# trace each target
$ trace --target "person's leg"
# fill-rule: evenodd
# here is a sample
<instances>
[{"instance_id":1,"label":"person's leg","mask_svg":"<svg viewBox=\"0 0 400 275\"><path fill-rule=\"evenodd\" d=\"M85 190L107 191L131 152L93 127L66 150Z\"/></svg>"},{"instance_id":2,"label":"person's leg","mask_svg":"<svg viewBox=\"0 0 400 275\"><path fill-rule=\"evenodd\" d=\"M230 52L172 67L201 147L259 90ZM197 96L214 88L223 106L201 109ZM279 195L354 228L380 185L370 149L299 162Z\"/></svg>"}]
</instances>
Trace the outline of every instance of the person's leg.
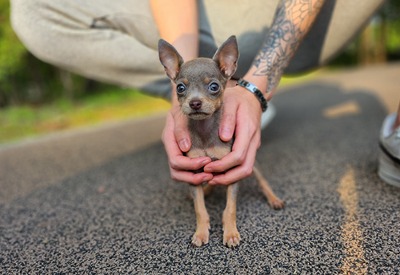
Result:
<instances>
[{"instance_id":1,"label":"person's leg","mask_svg":"<svg viewBox=\"0 0 400 275\"><path fill-rule=\"evenodd\" d=\"M164 73L158 59L157 46L159 36L152 17L148 1L134 0L109 1L105 0L92 1L88 0L79 2L55 0L49 1L39 0L33 1L11 0L12 21L15 31L30 51L38 57L52 64L93 79L139 88L154 95L170 97L170 84ZM272 21L279 0L269 1L227 1L199 0L200 36L200 56L211 56L217 47L233 33L237 36L241 56L235 78L242 76L250 66L262 43ZM365 0L361 6L353 1L341 0L328 0L322 12L313 28L289 66L287 72L297 72L323 64L341 49L369 18L383 0Z\"/></svg>"},{"instance_id":2,"label":"person's leg","mask_svg":"<svg viewBox=\"0 0 400 275\"><path fill-rule=\"evenodd\" d=\"M157 45L159 37L147 1L135 0L110 1L106 0L86 1L63 1L57 0L47 1L37 0L33 1L11 0L12 26L21 40L34 55L47 62L92 79L132 87L141 88L150 93L158 96L169 97L170 89L169 81L165 77L163 69L158 60Z\"/></svg>"},{"instance_id":3,"label":"person's leg","mask_svg":"<svg viewBox=\"0 0 400 275\"><path fill-rule=\"evenodd\" d=\"M238 78L246 73L259 49L271 25L279 0L265 1L266 0L242 1L222 0L218 1L210 0L202 0L199 7L203 10L200 25L201 30L200 34L203 42L204 55L213 53L216 48L212 43L219 45L228 37L233 34L237 36L240 54L237 73L234 78ZM368 22L371 17L384 2L384 0L366 0L361 3L357 1L339 0L326 0L322 9L313 26L296 53L285 72L286 73L298 73L324 65L339 53L362 29Z\"/></svg>"},{"instance_id":4,"label":"person's leg","mask_svg":"<svg viewBox=\"0 0 400 275\"><path fill-rule=\"evenodd\" d=\"M237 37L240 54L237 70L233 78L238 80L247 72L259 50L268 32L273 20L279 0L265 1L266 0L244 1L220 0L222 1L203 0L199 2L200 18L200 55L211 57L219 45L228 37L234 33ZM365 0L361 6L354 1L340 0L327 0L309 33L285 72L290 73L300 73L327 63L346 45L369 20L371 16L378 8L384 0ZM262 117L262 128L264 128L274 116L276 110L270 102L268 110Z\"/></svg>"},{"instance_id":5,"label":"person's leg","mask_svg":"<svg viewBox=\"0 0 400 275\"><path fill-rule=\"evenodd\" d=\"M312 28L300 46L290 65L285 72L290 74L312 69L326 64L340 53L362 30L385 1L383 0L371 0L359 1L337 0L326 0L324 5Z\"/></svg>"}]
</instances>

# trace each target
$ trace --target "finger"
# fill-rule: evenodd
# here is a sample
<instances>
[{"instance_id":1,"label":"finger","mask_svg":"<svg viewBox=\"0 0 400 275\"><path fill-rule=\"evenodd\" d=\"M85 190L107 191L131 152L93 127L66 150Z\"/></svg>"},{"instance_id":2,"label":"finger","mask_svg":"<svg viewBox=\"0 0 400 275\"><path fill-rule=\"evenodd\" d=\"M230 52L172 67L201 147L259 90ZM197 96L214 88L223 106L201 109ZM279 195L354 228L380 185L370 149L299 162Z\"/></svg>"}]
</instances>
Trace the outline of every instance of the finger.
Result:
<instances>
[{"instance_id":1,"label":"finger","mask_svg":"<svg viewBox=\"0 0 400 275\"><path fill-rule=\"evenodd\" d=\"M186 156L185 157L175 141L166 141L169 137L167 132L163 136L163 141L166 153L168 157L170 167L175 170L198 170L206 165L211 162L211 158L207 157L190 158Z\"/></svg>"},{"instance_id":2,"label":"finger","mask_svg":"<svg viewBox=\"0 0 400 275\"><path fill-rule=\"evenodd\" d=\"M196 174L190 171L197 170L203 167L212 161L209 157L201 157L192 159L183 155L175 141L174 143L164 143L167 154L169 157L170 174L172 179L179 181L186 182L193 184L199 184L203 182L211 180L213 176L211 173L198 173Z\"/></svg>"},{"instance_id":3,"label":"finger","mask_svg":"<svg viewBox=\"0 0 400 275\"><path fill-rule=\"evenodd\" d=\"M204 171L208 173L221 173L226 171L232 168L242 164L245 158L246 151L240 151L244 153L240 153L233 151L221 159L219 160L214 161L204 166Z\"/></svg>"},{"instance_id":4,"label":"finger","mask_svg":"<svg viewBox=\"0 0 400 275\"><path fill-rule=\"evenodd\" d=\"M221 119L219 130L219 135L222 140L226 142L230 141L233 137L234 131L235 133L236 119L237 111L238 107L236 103L232 101L233 102L226 102L224 105L223 113ZM229 101L228 97L225 101Z\"/></svg>"},{"instance_id":5,"label":"finger","mask_svg":"<svg viewBox=\"0 0 400 275\"><path fill-rule=\"evenodd\" d=\"M170 156L169 163L170 167L175 170L197 170L204 167L206 165L212 161L209 157L204 157L192 158L194 159L181 155Z\"/></svg>"},{"instance_id":6,"label":"finger","mask_svg":"<svg viewBox=\"0 0 400 275\"><path fill-rule=\"evenodd\" d=\"M175 137L172 129L174 128L174 123L172 115L169 114L167 118L167 122L162 135L162 140L169 160L169 164L172 169L179 170L195 170L199 169L203 167L212 160L208 157L203 157L190 159L189 157L184 156L176 141L175 142Z\"/></svg>"},{"instance_id":7,"label":"finger","mask_svg":"<svg viewBox=\"0 0 400 275\"><path fill-rule=\"evenodd\" d=\"M258 143L257 141L253 141L250 135L248 130L243 129L236 132L238 132L231 152L221 159L210 163L205 166L204 169L205 172L214 173L218 173L226 171L238 165L242 165L246 158L248 150L252 142Z\"/></svg>"},{"instance_id":8,"label":"finger","mask_svg":"<svg viewBox=\"0 0 400 275\"><path fill-rule=\"evenodd\" d=\"M169 157L170 174L172 179L179 181L187 182L193 184L199 184L199 183L211 180L213 176L211 173L198 173L196 174L190 171L199 170L207 164L211 162L211 159L208 157L191 158L184 156L178 147L175 142L175 146L165 146L167 153Z\"/></svg>"},{"instance_id":9,"label":"finger","mask_svg":"<svg viewBox=\"0 0 400 275\"><path fill-rule=\"evenodd\" d=\"M173 157L183 155L183 154L178 145L174 135L174 129L175 125L173 117L170 113L168 113L165 127L162 134L162 141L164 145L167 154L170 159Z\"/></svg>"},{"instance_id":10,"label":"finger","mask_svg":"<svg viewBox=\"0 0 400 275\"><path fill-rule=\"evenodd\" d=\"M182 152L188 152L191 146L190 133L187 126L187 118L185 117L180 113L179 113L174 116L174 121L175 125L174 130L175 139L179 147Z\"/></svg>"},{"instance_id":11,"label":"finger","mask_svg":"<svg viewBox=\"0 0 400 275\"><path fill-rule=\"evenodd\" d=\"M248 177L252 174L257 150L257 144L253 143L250 147L248 151L249 151L246 159L243 165L238 166L226 172L227 173L217 175L213 177L213 179L208 182L211 185L227 185L238 181L244 178Z\"/></svg>"},{"instance_id":12,"label":"finger","mask_svg":"<svg viewBox=\"0 0 400 275\"><path fill-rule=\"evenodd\" d=\"M184 182L195 185L201 184L201 183L210 181L213 177L213 175L209 173L195 173L187 171L179 171L171 169L171 177L172 179L177 181Z\"/></svg>"}]
</instances>

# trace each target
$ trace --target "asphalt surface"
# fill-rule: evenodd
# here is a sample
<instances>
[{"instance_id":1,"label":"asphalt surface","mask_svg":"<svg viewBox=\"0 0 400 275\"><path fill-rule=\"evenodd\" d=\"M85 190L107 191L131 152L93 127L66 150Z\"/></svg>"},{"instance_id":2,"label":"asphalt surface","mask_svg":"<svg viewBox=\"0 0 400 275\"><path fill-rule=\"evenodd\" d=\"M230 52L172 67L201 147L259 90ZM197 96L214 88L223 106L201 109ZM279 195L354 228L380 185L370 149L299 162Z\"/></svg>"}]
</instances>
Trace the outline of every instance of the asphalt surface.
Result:
<instances>
[{"instance_id":1,"label":"asphalt surface","mask_svg":"<svg viewBox=\"0 0 400 275\"><path fill-rule=\"evenodd\" d=\"M222 246L221 218L225 203L224 188L219 188L205 200L211 219L210 244L200 248L191 247L190 240L195 228L195 216L186 185L170 181L166 155L159 139L164 122L164 114L140 120L126 121L0 146L0 274L400 274L400 189L386 184L377 177L378 136L382 121L387 113L395 111L400 98L400 63L325 74L314 80L287 88L277 93L273 100L278 114L262 134L263 143L257 157L274 190L286 203L286 208L280 212L270 209L252 177L241 182L238 203L238 227L242 237L241 245L233 250Z\"/></svg>"}]
</instances>

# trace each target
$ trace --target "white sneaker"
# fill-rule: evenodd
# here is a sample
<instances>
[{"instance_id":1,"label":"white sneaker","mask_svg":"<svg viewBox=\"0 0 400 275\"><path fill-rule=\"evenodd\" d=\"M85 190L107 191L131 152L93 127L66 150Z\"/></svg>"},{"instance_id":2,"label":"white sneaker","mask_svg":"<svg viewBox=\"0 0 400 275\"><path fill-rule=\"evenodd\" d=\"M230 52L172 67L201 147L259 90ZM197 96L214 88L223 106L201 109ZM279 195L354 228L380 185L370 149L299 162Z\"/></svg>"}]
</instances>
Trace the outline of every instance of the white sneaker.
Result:
<instances>
[{"instance_id":1,"label":"white sneaker","mask_svg":"<svg viewBox=\"0 0 400 275\"><path fill-rule=\"evenodd\" d=\"M270 103L272 102L268 102L268 107L266 111L262 114L261 119L261 130L265 129L275 116L276 112L276 108Z\"/></svg>"},{"instance_id":2,"label":"white sneaker","mask_svg":"<svg viewBox=\"0 0 400 275\"><path fill-rule=\"evenodd\" d=\"M380 140L379 165L378 174L381 179L385 182L400 188L400 127L397 127L393 132L392 127L395 121L397 114L391 114L386 117L383 123L380 135Z\"/></svg>"}]
</instances>

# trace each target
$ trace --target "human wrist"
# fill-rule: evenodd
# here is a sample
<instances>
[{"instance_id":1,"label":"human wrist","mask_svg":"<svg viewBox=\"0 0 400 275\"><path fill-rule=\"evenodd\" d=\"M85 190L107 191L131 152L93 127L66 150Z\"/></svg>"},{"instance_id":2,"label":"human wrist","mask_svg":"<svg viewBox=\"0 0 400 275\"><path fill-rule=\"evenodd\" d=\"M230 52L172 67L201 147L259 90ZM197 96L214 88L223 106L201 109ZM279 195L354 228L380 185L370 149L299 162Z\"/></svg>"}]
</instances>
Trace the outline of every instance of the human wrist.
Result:
<instances>
[{"instance_id":1,"label":"human wrist","mask_svg":"<svg viewBox=\"0 0 400 275\"><path fill-rule=\"evenodd\" d=\"M272 97L272 93L273 91L268 90L269 83L268 82L268 76L266 75L257 75L257 68L253 65L249 70L243 77L246 80L254 84L263 94L267 101L269 101Z\"/></svg>"},{"instance_id":2,"label":"human wrist","mask_svg":"<svg viewBox=\"0 0 400 275\"><path fill-rule=\"evenodd\" d=\"M254 96L258 101L260 105L262 112L264 112L266 111L268 106L268 102L262 91L253 83L243 78L242 78L237 81L237 85L242 87L254 95Z\"/></svg>"}]
</instances>

